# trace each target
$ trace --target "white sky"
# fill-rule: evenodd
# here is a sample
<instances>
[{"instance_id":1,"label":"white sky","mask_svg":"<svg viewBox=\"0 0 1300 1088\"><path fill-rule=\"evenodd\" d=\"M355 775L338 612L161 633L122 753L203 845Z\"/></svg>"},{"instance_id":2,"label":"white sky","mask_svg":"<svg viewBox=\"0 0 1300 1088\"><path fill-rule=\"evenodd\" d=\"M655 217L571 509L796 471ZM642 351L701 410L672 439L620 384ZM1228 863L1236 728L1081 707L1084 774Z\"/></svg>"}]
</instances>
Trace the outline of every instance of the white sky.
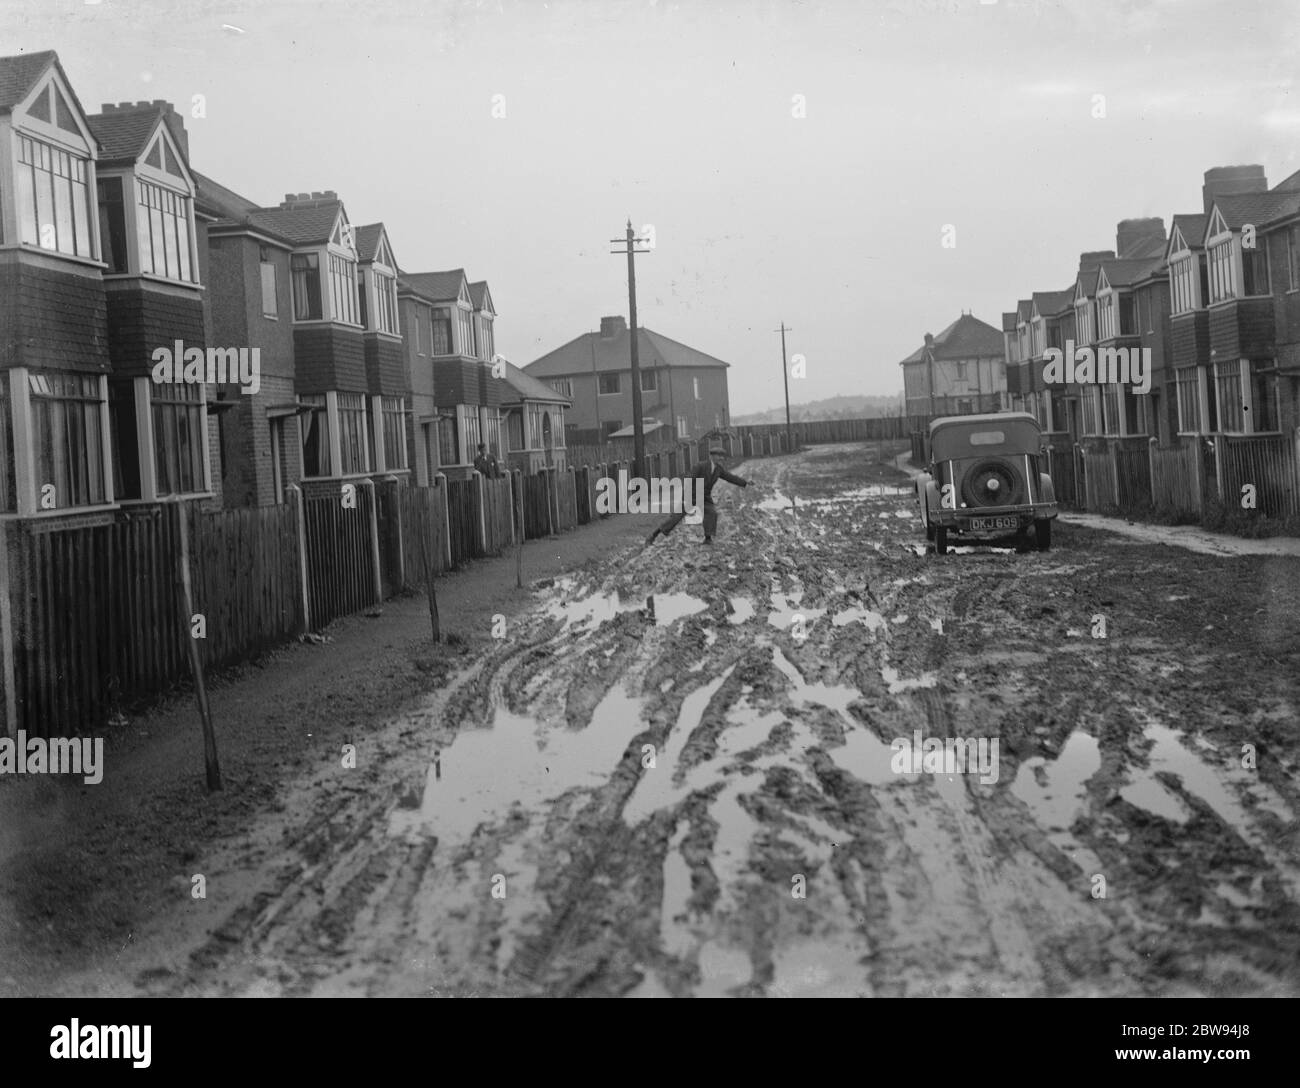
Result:
<instances>
[{"instance_id":1,"label":"white sky","mask_svg":"<svg viewBox=\"0 0 1300 1088\"><path fill-rule=\"evenodd\" d=\"M731 408L738 414L781 404L779 321L792 325L788 350L807 356L807 379L791 382L791 401L901 389L900 359L967 309L996 327L1018 297L1070 284L1081 250L1112 248L1118 219L1200 211L1202 172L1213 165L1263 163L1272 184L1300 167L1300 111L1291 74L1300 39L1300 5L1293 0L1119 0L877 3L726 0L687 4L633 0L473 3L462 0L0 0L0 55L55 48L87 110L107 101L167 98L188 115L193 94L206 96L206 118L187 118L193 165L250 198L275 205L287 191L338 190L354 224L383 220L404 270L463 268L489 283L499 312L497 349L520 366L627 308L625 264L607 244L626 223L655 225L657 250L637 261L640 322L730 362ZM956 226L956 249L940 246L943 225ZM1093 94L1105 94L1105 118L1093 118ZM505 118L492 117L493 95L504 95ZM794 95L805 96L806 117L792 117Z\"/></svg>"}]
</instances>

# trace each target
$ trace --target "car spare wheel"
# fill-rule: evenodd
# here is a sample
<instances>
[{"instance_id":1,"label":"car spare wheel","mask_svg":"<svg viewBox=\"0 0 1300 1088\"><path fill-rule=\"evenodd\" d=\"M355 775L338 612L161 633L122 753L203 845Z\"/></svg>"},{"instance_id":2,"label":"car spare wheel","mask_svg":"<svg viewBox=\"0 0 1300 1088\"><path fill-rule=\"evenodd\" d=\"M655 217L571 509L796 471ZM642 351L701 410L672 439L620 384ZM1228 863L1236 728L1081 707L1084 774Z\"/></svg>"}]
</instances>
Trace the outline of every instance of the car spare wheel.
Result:
<instances>
[{"instance_id":1,"label":"car spare wheel","mask_svg":"<svg viewBox=\"0 0 1300 1088\"><path fill-rule=\"evenodd\" d=\"M990 459L976 464L963 473L961 491L968 507L993 507L1017 505L1025 501L1023 475L1010 463L1004 460Z\"/></svg>"}]
</instances>

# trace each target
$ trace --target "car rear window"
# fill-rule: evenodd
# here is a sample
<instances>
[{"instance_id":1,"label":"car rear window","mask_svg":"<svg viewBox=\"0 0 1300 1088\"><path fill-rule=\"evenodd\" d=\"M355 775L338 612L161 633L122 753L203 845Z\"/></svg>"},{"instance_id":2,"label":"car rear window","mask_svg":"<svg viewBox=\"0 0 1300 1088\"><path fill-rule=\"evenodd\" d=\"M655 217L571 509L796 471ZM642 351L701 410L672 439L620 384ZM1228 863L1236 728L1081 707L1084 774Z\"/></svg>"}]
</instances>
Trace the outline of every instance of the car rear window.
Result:
<instances>
[{"instance_id":1,"label":"car rear window","mask_svg":"<svg viewBox=\"0 0 1300 1088\"><path fill-rule=\"evenodd\" d=\"M982 431L970 433L970 444L974 446L995 445L1005 443L1005 434L1001 431Z\"/></svg>"}]
</instances>

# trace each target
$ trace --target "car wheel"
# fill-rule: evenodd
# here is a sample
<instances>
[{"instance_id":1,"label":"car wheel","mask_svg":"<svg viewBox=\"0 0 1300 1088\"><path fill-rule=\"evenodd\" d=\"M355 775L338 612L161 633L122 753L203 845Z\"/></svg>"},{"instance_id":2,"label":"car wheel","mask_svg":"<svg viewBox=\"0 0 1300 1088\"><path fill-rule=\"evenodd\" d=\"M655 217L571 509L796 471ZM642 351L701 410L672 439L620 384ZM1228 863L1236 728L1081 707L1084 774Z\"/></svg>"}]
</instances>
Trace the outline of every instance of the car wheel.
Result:
<instances>
[{"instance_id":1,"label":"car wheel","mask_svg":"<svg viewBox=\"0 0 1300 1088\"><path fill-rule=\"evenodd\" d=\"M1049 551L1051 546L1051 531L1052 523L1050 519L1043 519L1035 523L1037 549L1041 552Z\"/></svg>"},{"instance_id":2,"label":"car wheel","mask_svg":"<svg viewBox=\"0 0 1300 1088\"><path fill-rule=\"evenodd\" d=\"M933 538L935 549L935 554L939 556L947 555L948 545L948 531L946 527L934 527L932 540Z\"/></svg>"}]
</instances>

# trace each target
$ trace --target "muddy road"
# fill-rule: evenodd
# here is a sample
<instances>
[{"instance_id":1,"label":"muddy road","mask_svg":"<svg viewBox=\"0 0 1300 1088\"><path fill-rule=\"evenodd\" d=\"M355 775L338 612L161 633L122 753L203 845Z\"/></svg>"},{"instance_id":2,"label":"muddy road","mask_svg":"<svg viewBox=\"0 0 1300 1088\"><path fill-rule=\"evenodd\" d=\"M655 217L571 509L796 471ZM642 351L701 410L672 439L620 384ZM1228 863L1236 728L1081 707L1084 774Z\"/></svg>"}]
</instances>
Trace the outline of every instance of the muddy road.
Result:
<instances>
[{"instance_id":1,"label":"muddy road","mask_svg":"<svg viewBox=\"0 0 1300 1088\"><path fill-rule=\"evenodd\" d=\"M1300 993L1299 559L1208 556L1061 523L1050 554L967 548L943 558L926 555L906 477L866 446L836 446L737 467L760 486L741 491L718 484L722 524L713 548L689 524L642 553L626 546L591 568L536 587L536 606L502 626L492 651L406 720L420 757L393 761L382 782L263 849L285 859L274 883L229 916L179 980L171 976L152 991L190 994L605 995L1167 995ZM903 747L927 739L970 742L970 763L908 764Z\"/></svg>"}]
</instances>

